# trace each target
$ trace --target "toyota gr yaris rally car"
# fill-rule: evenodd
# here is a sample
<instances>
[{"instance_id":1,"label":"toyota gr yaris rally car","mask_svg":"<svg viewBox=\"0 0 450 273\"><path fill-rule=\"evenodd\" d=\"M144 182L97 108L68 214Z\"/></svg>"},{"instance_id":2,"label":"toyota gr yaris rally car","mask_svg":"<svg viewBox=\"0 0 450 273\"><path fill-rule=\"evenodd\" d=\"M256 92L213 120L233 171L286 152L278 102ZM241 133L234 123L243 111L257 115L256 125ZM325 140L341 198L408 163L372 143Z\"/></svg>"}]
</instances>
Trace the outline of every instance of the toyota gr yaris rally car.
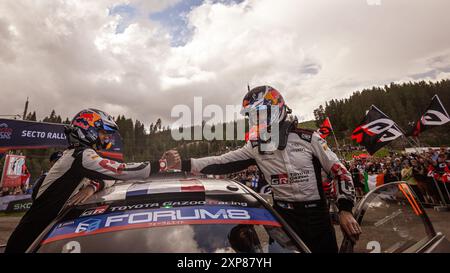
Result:
<instances>
[{"instance_id":1,"label":"toyota gr yaris rally car","mask_svg":"<svg viewBox=\"0 0 450 273\"><path fill-rule=\"evenodd\" d=\"M248 188L236 182L227 180L166 178L120 183L95 195L87 202L81 205L65 209L55 221L48 227L27 251L32 252L44 253L51 252L150 252L165 253L206 252L211 253L236 252L259 253L288 252L310 252L298 237L276 213L265 200Z\"/></svg>"},{"instance_id":2,"label":"toyota gr yaris rally car","mask_svg":"<svg viewBox=\"0 0 450 273\"><path fill-rule=\"evenodd\" d=\"M282 252L299 253L310 252L303 242L262 197L246 186L230 180L190 178L181 178L174 176L170 176L140 181L120 183L93 196L84 204L64 209L60 214L35 241L27 251L40 253L53 252L73 253L82 252L150 252L167 253L204 252L221 253L225 252L268 253ZM450 252L450 244L442 233L436 232L424 209L409 186L402 181L381 186L368 193L356 206L354 213L363 231L355 245L349 239L344 237L340 252L385 253L412 252L416 253L437 252Z\"/></svg>"}]
</instances>

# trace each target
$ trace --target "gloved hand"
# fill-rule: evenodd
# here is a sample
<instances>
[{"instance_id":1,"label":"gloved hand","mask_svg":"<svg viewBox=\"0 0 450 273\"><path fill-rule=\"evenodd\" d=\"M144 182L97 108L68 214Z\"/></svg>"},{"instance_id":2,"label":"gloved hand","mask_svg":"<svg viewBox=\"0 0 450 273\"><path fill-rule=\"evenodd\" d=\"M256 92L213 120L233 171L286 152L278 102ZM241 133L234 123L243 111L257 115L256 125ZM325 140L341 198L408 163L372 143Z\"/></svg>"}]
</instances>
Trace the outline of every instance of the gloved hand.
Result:
<instances>
[{"instance_id":1,"label":"gloved hand","mask_svg":"<svg viewBox=\"0 0 450 273\"><path fill-rule=\"evenodd\" d=\"M173 150L166 151L163 155L161 159L164 160L166 160L167 164L167 169L170 170L180 170L181 168L181 158L179 154L176 150L172 149Z\"/></svg>"}]
</instances>

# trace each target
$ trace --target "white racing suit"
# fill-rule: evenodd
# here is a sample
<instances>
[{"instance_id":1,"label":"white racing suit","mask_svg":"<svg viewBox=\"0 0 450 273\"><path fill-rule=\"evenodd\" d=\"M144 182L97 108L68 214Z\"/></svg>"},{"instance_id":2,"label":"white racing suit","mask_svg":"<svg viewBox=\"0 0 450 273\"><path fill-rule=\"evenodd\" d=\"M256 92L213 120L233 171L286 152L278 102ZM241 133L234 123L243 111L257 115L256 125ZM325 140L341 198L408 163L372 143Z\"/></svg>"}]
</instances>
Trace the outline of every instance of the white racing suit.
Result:
<instances>
[{"instance_id":1,"label":"white racing suit","mask_svg":"<svg viewBox=\"0 0 450 273\"><path fill-rule=\"evenodd\" d=\"M36 197L31 207L23 217L9 239L5 252L25 252L37 237L55 218L61 210L69 198L75 194L83 185L87 178L94 180L91 185L95 186L97 191L110 186L114 183L114 180L123 180L144 179L148 178L151 174L159 171L159 162L125 163L121 163L100 157L92 148L78 148L65 150L62 156L50 170L39 188Z\"/></svg>"},{"instance_id":2,"label":"white racing suit","mask_svg":"<svg viewBox=\"0 0 450 273\"><path fill-rule=\"evenodd\" d=\"M263 154L259 152L257 143L247 142L245 146L237 150L218 156L208 157L183 161L182 170L195 173L212 174L226 174L240 171L252 165L257 165L263 173L267 181L271 184L274 201L274 207L294 229L310 248L314 252L337 252L337 245L333 228L331 224L322 183L321 172L322 168L333 177L333 185L337 198L337 205L339 210L352 211L355 200L354 188L351 176L335 154L328 147L326 142L316 132L297 128L291 124L285 132L285 139L281 138L279 148L270 154Z\"/></svg>"}]
</instances>

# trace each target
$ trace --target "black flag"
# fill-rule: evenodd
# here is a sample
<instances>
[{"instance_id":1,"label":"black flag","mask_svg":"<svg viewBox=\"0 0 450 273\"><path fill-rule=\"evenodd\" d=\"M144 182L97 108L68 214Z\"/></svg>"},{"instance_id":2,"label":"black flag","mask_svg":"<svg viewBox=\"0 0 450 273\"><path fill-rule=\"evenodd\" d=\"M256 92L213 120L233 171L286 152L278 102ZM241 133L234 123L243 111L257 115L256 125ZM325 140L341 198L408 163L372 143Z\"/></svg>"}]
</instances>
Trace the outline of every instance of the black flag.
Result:
<instances>
[{"instance_id":1,"label":"black flag","mask_svg":"<svg viewBox=\"0 0 450 273\"><path fill-rule=\"evenodd\" d=\"M373 154L381 148L399 137L403 134L401 130L393 120L392 120L380 110L376 107L373 104L364 118L361 123L353 132L351 138L355 140L358 143L364 146L371 155Z\"/></svg>"},{"instance_id":2,"label":"black flag","mask_svg":"<svg viewBox=\"0 0 450 273\"><path fill-rule=\"evenodd\" d=\"M409 134L409 135L417 137L422 132L434 126L437 126L445 124L450 121L450 118L442 103L437 95L434 95L430 104L426 111L417 122L415 126Z\"/></svg>"}]
</instances>

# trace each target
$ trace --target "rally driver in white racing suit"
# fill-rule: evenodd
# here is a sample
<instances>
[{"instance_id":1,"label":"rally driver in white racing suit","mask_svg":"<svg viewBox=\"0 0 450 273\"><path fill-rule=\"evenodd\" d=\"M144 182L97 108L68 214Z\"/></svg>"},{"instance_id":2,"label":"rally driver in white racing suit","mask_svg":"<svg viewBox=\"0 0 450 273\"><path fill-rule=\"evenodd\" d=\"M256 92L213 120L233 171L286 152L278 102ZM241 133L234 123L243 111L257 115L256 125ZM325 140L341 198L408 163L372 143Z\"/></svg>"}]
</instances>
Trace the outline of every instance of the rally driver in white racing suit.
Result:
<instances>
[{"instance_id":1,"label":"rally driver in white racing suit","mask_svg":"<svg viewBox=\"0 0 450 273\"><path fill-rule=\"evenodd\" d=\"M126 163L121 163L101 157L96 151L110 148L112 136L118 129L114 119L109 115L99 110L89 109L79 112L73 119L70 126L66 127L66 133L71 147L64 151L62 156L53 166L48 173L38 191L35 199L31 207L23 217L9 239L5 252L25 252L37 237L51 222L58 214L64 206L78 203L84 201L95 192L110 186L117 180L145 179L154 173L159 171L159 162Z\"/></svg>"},{"instance_id":2,"label":"rally driver in white racing suit","mask_svg":"<svg viewBox=\"0 0 450 273\"><path fill-rule=\"evenodd\" d=\"M274 207L298 234L312 252L338 252L334 229L331 223L325 195L322 185L321 168L332 175L335 181L334 188L336 194L341 228L351 239L356 240L362 231L351 213L355 200L355 195L351 176L346 169L340 162L335 153L330 150L325 141L314 131L297 128L296 122L290 122L285 119L289 111L280 92L269 86L260 86L249 91L243 100L243 113L249 115L250 128L250 139L243 148L218 156L193 159L180 162L178 153L174 150L167 152L165 156L169 164L188 172L207 174L224 174L236 172L245 169L251 165L257 164L272 187L274 202ZM274 124L279 126L279 137L278 146L273 149L262 149L263 145L269 142L263 140L262 131L273 131Z\"/></svg>"}]
</instances>

